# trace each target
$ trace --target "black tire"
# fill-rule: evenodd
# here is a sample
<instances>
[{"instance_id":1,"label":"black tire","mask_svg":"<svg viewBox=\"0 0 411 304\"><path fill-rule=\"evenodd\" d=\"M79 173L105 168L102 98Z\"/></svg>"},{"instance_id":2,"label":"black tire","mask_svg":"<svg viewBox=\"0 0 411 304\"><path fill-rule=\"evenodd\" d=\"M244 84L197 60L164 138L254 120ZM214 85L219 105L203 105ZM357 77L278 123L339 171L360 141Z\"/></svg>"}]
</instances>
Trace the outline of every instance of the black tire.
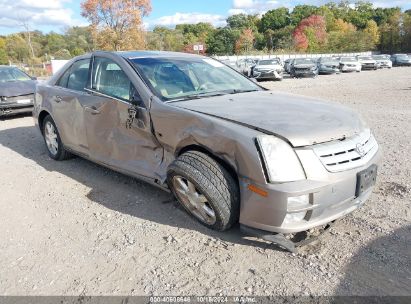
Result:
<instances>
[{"instance_id":1,"label":"black tire","mask_svg":"<svg viewBox=\"0 0 411 304\"><path fill-rule=\"evenodd\" d=\"M45 142L49 157L57 161L61 161L69 159L73 157L73 155L65 149L60 137L57 127L50 115L49 115L44 118L43 123L42 130L43 138ZM49 148L46 141L46 137L45 136L46 132L45 128L48 123L52 124L55 130L55 133L57 137L57 145L58 143L57 153L52 153Z\"/></svg>"},{"instance_id":2,"label":"black tire","mask_svg":"<svg viewBox=\"0 0 411 304\"><path fill-rule=\"evenodd\" d=\"M238 221L240 205L240 196L238 184L235 179L225 168L212 158L206 154L196 151L190 151L184 153L171 164L168 169L168 184L171 190L182 206L203 225L214 230L223 231L229 229ZM213 210L215 214L215 223L209 224L195 216L184 204L181 200L177 192L173 183L174 178L179 178L181 177L194 184L196 191L206 197L207 203Z\"/></svg>"}]
</instances>

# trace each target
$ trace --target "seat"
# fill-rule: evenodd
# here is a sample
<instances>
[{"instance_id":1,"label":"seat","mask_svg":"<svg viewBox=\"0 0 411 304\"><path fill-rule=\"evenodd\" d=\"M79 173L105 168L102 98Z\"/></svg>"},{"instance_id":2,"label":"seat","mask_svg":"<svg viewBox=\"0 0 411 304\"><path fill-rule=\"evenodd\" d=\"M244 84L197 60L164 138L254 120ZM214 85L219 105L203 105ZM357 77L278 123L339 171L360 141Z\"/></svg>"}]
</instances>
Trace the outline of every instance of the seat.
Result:
<instances>
[{"instance_id":1,"label":"seat","mask_svg":"<svg viewBox=\"0 0 411 304\"><path fill-rule=\"evenodd\" d=\"M163 66L156 72L154 76L157 84L156 89L160 94L166 97L175 95L181 93L193 91L194 87L188 76L174 65L170 66Z\"/></svg>"}]
</instances>

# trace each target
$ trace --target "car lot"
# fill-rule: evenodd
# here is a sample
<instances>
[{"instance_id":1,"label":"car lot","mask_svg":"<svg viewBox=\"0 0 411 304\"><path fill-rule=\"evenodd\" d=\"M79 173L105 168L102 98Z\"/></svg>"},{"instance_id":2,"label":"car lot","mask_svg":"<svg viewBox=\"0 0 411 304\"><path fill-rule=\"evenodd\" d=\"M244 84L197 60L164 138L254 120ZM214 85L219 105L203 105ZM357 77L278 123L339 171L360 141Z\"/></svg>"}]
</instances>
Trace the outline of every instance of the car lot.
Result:
<instances>
[{"instance_id":1,"label":"car lot","mask_svg":"<svg viewBox=\"0 0 411 304\"><path fill-rule=\"evenodd\" d=\"M0 121L0 190L1 237L0 242L0 293L4 295L106 295L110 294L227 295L322 295L337 294L380 295L384 294L409 295L411 250L410 175L409 148L411 144L411 68L404 68L325 76L314 79L286 79L282 82L260 82L267 88L342 102L358 111L370 125L383 149L383 156L377 188L367 205L337 223L321 242L307 248L297 255L291 255L268 244L242 238L238 228L222 233L208 230L187 216L171 199L170 195L151 186L103 168L79 158L59 163L49 160L45 146L30 117L18 117Z\"/></svg>"}]
</instances>

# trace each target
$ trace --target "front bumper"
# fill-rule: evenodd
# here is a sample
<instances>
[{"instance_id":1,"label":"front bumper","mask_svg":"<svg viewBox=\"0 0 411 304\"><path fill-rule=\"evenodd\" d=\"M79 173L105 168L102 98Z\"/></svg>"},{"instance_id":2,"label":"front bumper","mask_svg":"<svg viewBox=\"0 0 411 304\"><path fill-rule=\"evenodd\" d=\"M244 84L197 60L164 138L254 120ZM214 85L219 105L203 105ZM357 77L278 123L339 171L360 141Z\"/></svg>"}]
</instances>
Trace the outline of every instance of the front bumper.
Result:
<instances>
[{"instance_id":1,"label":"front bumper","mask_svg":"<svg viewBox=\"0 0 411 304\"><path fill-rule=\"evenodd\" d=\"M362 166L357 168L341 172L335 173L328 172L324 166L318 171L318 167L314 170L315 174L310 174L307 180L278 184L259 184L245 178L240 178L240 186L242 202L240 217L240 224L254 228L277 233L294 233L304 231L331 222L352 212L362 206L371 194L374 187L373 186L356 198L357 174L370 166L379 162L379 152L377 152L371 160ZM290 197L298 197L299 196L308 195L310 203L298 209L290 210L288 202ZM260 195L248 190L250 184L254 185L268 193L266 197ZM287 220L287 215L305 212L305 216L301 220L291 221ZM313 158L308 161L312 162Z\"/></svg>"},{"instance_id":2,"label":"front bumper","mask_svg":"<svg viewBox=\"0 0 411 304\"><path fill-rule=\"evenodd\" d=\"M314 77L318 75L318 70L294 70L293 72L292 70L292 75L295 77Z\"/></svg>"},{"instance_id":3,"label":"front bumper","mask_svg":"<svg viewBox=\"0 0 411 304\"><path fill-rule=\"evenodd\" d=\"M340 70L343 72L349 72L360 71L361 69L361 67L353 65L341 65Z\"/></svg>"},{"instance_id":4,"label":"front bumper","mask_svg":"<svg viewBox=\"0 0 411 304\"><path fill-rule=\"evenodd\" d=\"M254 69L253 73L253 77L256 79L261 80L275 79L276 80L283 79L283 74L282 72L274 71L275 70L269 71L255 71Z\"/></svg>"},{"instance_id":5,"label":"front bumper","mask_svg":"<svg viewBox=\"0 0 411 304\"><path fill-rule=\"evenodd\" d=\"M378 68L379 67L375 64L376 65L372 64L362 64L361 69L364 70L374 70Z\"/></svg>"},{"instance_id":6,"label":"front bumper","mask_svg":"<svg viewBox=\"0 0 411 304\"><path fill-rule=\"evenodd\" d=\"M32 112L34 104L33 102L33 98L32 94L27 96L21 96L9 98L0 102L0 116L8 116L23 113L28 113Z\"/></svg>"},{"instance_id":7,"label":"front bumper","mask_svg":"<svg viewBox=\"0 0 411 304\"><path fill-rule=\"evenodd\" d=\"M322 74L334 74L339 73L341 72L339 68L323 68L323 67L319 69L319 73Z\"/></svg>"}]
</instances>

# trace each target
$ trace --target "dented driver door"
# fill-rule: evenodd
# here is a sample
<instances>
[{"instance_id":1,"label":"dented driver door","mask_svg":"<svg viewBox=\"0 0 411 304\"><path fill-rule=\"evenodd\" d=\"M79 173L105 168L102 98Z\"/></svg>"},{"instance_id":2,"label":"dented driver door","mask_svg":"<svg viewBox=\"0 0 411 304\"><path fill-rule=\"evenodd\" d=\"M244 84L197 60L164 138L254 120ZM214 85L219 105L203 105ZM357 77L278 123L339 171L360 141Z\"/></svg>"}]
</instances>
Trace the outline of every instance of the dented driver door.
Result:
<instances>
[{"instance_id":1,"label":"dented driver door","mask_svg":"<svg viewBox=\"0 0 411 304\"><path fill-rule=\"evenodd\" d=\"M92 95L83 109L85 118L90 157L96 161L135 176L142 176L155 179L156 168L161 164L163 153L151 131L150 116L139 95L129 78L116 62L110 59L95 57L93 61L92 84L88 90Z\"/></svg>"}]
</instances>

